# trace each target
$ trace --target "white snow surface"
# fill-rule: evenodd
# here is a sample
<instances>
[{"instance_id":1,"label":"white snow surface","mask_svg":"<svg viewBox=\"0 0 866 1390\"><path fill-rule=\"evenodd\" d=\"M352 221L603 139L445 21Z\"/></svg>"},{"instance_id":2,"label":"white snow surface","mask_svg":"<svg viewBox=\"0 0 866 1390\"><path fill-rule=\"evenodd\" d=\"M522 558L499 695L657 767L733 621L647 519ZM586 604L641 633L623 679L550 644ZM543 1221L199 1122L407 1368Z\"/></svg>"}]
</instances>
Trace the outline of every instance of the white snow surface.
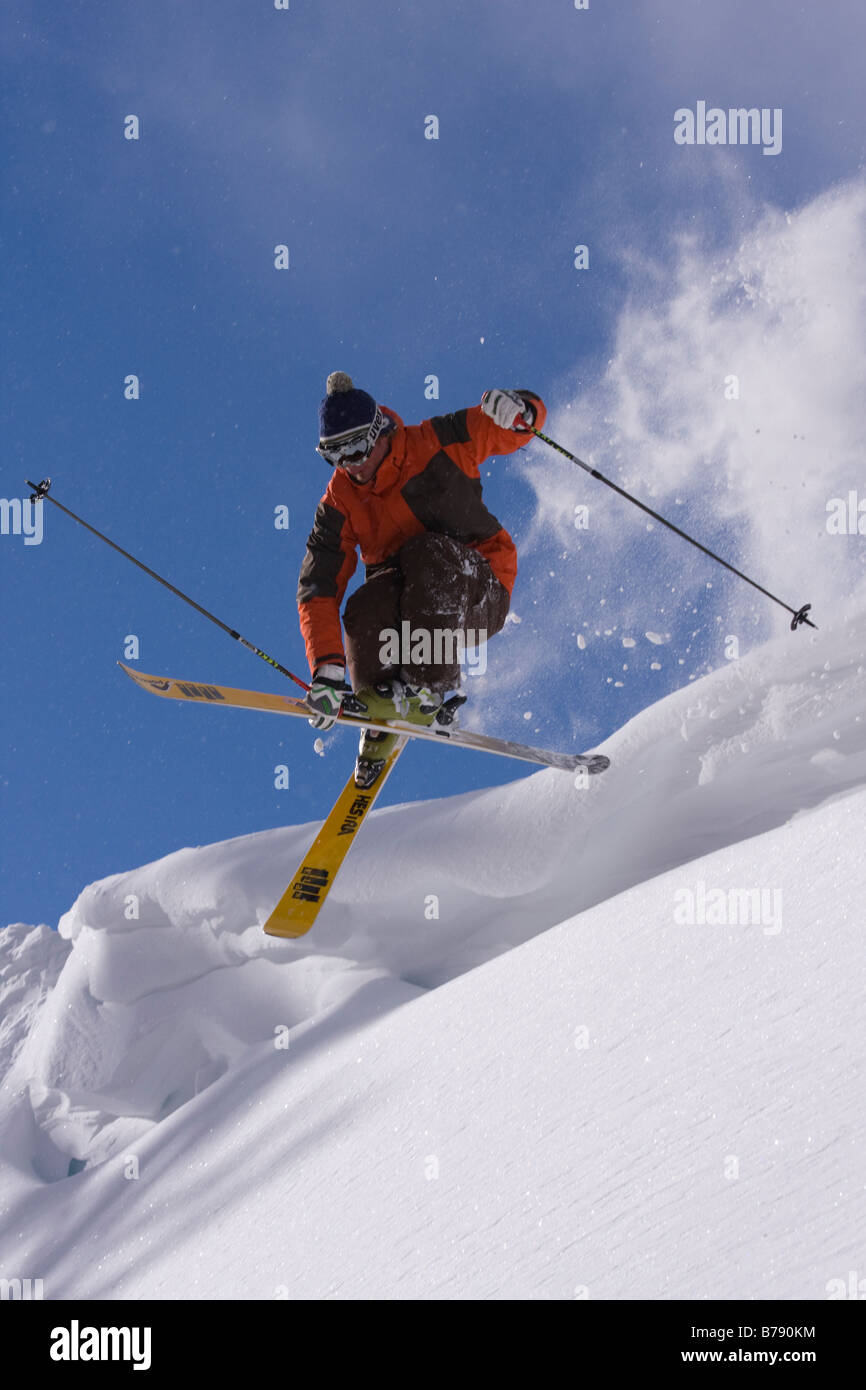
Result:
<instances>
[{"instance_id":1,"label":"white snow surface","mask_svg":"<svg viewBox=\"0 0 866 1390\"><path fill-rule=\"evenodd\" d=\"M0 1277L43 1279L45 1298L825 1298L828 1281L864 1268L863 930L866 877L866 614L857 611L834 629L789 634L648 708L603 745L613 766L584 789L552 770L488 791L378 811L366 825L312 934L293 944L266 937L260 929L316 829L311 824L186 850L87 887L55 930L18 924L0 933Z\"/></svg>"}]
</instances>

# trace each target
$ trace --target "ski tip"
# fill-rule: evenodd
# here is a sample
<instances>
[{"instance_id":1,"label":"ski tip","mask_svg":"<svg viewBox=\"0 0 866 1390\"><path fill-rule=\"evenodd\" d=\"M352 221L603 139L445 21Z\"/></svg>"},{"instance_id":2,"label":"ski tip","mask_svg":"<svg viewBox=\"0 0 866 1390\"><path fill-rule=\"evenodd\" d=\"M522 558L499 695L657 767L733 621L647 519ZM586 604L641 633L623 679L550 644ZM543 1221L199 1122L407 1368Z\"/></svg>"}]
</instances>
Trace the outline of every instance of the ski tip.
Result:
<instances>
[{"instance_id":1,"label":"ski tip","mask_svg":"<svg viewBox=\"0 0 866 1390\"><path fill-rule=\"evenodd\" d=\"M118 667L131 679L137 684L141 684L141 673L137 671L122 661L118 660L117 663Z\"/></svg>"}]
</instances>

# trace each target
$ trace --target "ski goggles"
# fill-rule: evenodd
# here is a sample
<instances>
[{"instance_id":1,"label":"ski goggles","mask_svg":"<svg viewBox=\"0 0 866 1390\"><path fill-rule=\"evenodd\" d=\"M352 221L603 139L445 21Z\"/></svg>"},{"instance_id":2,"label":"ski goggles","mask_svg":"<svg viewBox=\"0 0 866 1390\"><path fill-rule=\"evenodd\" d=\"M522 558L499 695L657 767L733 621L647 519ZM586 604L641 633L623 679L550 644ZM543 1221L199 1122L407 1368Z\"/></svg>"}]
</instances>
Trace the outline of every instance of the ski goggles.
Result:
<instances>
[{"instance_id":1,"label":"ski goggles","mask_svg":"<svg viewBox=\"0 0 866 1390\"><path fill-rule=\"evenodd\" d=\"M370 424L319 441L317 451L332 467L342 467L349 463L356 464L361 463L368 458L380 436L390 427L390 420L378 405L373 420Z\"/></svg>"}]
</instances>

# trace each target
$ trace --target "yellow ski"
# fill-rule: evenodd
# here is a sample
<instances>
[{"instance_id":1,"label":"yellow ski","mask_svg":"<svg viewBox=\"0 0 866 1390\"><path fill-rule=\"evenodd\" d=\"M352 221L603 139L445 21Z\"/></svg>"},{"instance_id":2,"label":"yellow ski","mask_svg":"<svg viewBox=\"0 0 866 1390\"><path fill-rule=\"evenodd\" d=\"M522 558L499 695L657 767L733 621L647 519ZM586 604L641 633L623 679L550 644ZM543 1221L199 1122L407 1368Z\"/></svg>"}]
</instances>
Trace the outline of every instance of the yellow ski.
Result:
<instances>
[{"instance_id":1,"label":"yellow ski","mask_svg":"<svg viewBox=\"0 0 866 1390\"><path fill-rule=\"evenodd\" d=\"M354 841L357 832L374 803L407 741L407 736L399 738L387 757L382 771L374 784L366 789L358 788L351 776L286 890L265 924L264 931L270 935L288 938L298 938L310 930Z\"/></svg>"}]
</instances>

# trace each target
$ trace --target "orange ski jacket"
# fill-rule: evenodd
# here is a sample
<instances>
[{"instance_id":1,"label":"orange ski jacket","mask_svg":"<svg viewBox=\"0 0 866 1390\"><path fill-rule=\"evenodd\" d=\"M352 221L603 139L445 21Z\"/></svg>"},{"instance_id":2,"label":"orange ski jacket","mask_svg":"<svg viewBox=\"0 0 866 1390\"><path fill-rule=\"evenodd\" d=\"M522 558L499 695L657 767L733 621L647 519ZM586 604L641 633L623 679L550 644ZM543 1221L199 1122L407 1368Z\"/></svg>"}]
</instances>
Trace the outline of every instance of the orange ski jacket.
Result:
<instances>
[{"instance_id":1,"label":"orange ski jacket","mask_svg":"<svg viewBox=\"0 0 866 1390\"><path fill-rule=\"evenodd\" d=\"M518 571L514 540L483 504L479 465L492 455L512 454L534 436L498 427L479 405L408 426L392 410L382 407L395 423L390 450L371 481L364 485L355 484L344 470L336 469L318 507L300 573L297 597L301 627L311 671L327 661L345 662L340 610L346 587L356 568L359 550L368 577L390 564L404 543L425 530L445 535L478 549L510 595ZM518 392L536 410L535 428L543 428L547 413L542 399L530 391Z\"/></svg>"}]
</instances>

